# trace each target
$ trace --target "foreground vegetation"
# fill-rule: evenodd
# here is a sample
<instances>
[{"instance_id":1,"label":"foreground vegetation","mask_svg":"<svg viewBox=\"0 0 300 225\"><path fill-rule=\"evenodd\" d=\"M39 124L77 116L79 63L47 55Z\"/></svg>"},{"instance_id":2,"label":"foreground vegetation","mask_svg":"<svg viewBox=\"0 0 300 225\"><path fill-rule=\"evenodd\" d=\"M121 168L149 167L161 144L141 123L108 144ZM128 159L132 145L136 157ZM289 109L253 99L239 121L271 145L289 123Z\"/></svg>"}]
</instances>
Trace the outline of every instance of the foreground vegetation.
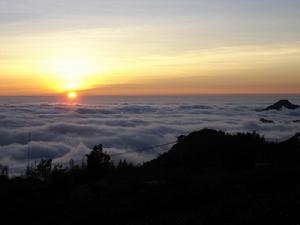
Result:
<instances>
[{"instance_id":1,"label":"foreground vegetation","mask_svg":"<svg viewBox=\"0 0 300 225\"><path fill-rule=\"evenodd\" d=\"M53 165L51 159L43 160L37 165L27 169L26 176L10 178L6 175L7 170L3 168L0 187L1 212L0 217L1 224L117 224L131 225L150 224L156 225L163 224L201 224L205 225L238 224L248 225L255 224L291 225L300 223L300 148L298 135L282 143L270 143L256 133L227 134L219 131L205 129L178 138L178 142L166 153L153 160L138 166L122 161L117 165L113 165L111 159L103 150L101 145L95 147L87 156L86 165L77 166L71 162L69 167L65 168L60 165Z\"/></svg>"}]
</instances>

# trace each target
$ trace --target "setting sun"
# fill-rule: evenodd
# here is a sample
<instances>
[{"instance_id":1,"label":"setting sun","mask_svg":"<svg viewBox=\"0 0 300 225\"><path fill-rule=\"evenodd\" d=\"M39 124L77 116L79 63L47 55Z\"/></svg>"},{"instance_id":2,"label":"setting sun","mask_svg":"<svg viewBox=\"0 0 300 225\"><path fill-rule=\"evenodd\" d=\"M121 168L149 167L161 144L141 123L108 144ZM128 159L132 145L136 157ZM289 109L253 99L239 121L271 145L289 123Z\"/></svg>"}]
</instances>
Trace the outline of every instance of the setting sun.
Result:
<instances>
[{"instance_id":1,"label":"setting sun","mask_svg":"<svg viewBox=\"0 0 300 225\"><path fill-rule=\"evenodd\" d=\"M299 65L300 53L299 29L295 29L299 22L298 1L288 0L284 1L274 0L259 1L255 4L245 0L230 0L222 4L218 1L194 1L166 0L158 4L146 0L134 1L98 1L94 0L76 1L61 0L54 4L51 0L29 1L26 8L21 0L10 1L0 0L0 96L24 96L63 95L67 97L68 93L75 90L85 95L168 95L247 94L289 94L300 93L300 69ZM274 9L270 11L271 4ZM175 16L170 12L176 12Z\"/></svg>"},{"instance_id":2,"label":"setting sun","mask_svg":"<svg viewBox=\"0 0 300 225\"><path fill-rule=\"evenodd\" d=\"M94 86L99 85L100 80L100 76L102 73L103 64L99 60L95 60L91 57L87 55L78 53L74 49L73 51L67 48L64 50L69 53L64 53L57 52L51 56L47 56L43 57L41 61L36 62L36 68L39 68L39 73L43 75L43 83L47 85L52 92L57 93L69 93L75 90L86 90L90 89Z\"/></svg>"},{"instance_id":3,"label":"setting sun","mask_svg":"<svg viewBox=\"0 0 300 225\"><path fill-rule=\"evenodd\" d=\"M69 99L73 99L77 98L78 95L77 94L75 91L71 91L73 92L69 92L67 96L68 96Z\"/></svg>"}]
</instances>

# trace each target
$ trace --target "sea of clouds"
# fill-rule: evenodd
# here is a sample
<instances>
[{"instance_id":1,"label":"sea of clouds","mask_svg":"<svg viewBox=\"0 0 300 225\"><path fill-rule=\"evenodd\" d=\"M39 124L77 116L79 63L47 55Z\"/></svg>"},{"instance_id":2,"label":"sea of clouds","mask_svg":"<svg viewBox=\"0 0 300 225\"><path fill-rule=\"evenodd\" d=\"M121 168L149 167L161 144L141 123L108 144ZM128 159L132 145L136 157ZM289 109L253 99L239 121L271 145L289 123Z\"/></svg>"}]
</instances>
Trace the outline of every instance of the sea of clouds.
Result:
<instances>
[{"instance_id":1,"label":"sea of clouds","mask_svg":"<svg viewBox=\"0 0 300 225\"><path fill-rule=\"evenodd\" d=\"M111 154L116 162L120 159L126 159L134 163L140 163L151 159L169 149L171 145L151 149L150 147L176 141L177 136L205 128L212 128L229 132L250 131L256 131L272 141L280 141L288 138L300 131L300 123L292 122L300 118L300 110L267 111L261 112L256 110L265 107L269 101L257 102L253 100L247 104L243 101L230 101L230 99L223 101L178 100L173 98L165 101L142 101L127 101L123 100L112 103L74 104L27 102L0 102L0 164L9 165L12 171L23 170L26 165L28 157L28 148L31 162L38 161L42 158L52 158L56 162L67 163L71 158L76 162L80 162L95 144L103 144L105 151ZM271 119L275 123L262 123L259 118Z\"/></svg>"}]
</instances>

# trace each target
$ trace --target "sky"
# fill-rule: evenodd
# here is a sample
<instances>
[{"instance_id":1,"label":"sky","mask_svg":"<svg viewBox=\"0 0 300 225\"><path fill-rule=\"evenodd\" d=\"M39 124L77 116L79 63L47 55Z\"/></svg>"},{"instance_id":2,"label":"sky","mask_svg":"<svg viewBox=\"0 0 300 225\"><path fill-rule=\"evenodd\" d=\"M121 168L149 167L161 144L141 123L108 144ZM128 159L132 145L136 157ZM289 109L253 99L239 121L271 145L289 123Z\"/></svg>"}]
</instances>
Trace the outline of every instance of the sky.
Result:
<instances>
[{"instance_id":1,"label":"sky","mask_svg":"<svg viewBox=\"0 0 300 225\"><path fill-rule=\"evenodd\" d=\"M55 95L76 91L83 95L154 95L219 94L300 93L300 0L212 0L208 1L198 0L64 0L57 1L46 0L0 0L0 96L45 95Z\"/></svg>"}]
</instances>

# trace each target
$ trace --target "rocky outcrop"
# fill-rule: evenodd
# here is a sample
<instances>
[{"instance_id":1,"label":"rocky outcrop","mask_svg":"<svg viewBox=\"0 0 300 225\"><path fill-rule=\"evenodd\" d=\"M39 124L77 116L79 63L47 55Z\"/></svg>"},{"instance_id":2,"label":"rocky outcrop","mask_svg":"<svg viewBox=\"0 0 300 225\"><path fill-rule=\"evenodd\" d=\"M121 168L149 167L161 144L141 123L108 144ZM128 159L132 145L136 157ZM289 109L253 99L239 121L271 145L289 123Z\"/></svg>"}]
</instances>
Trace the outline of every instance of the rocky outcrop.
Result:
<instances>
[{"instance_id":1,"label":"rocky outcrop","mask_svg":"<svg viewBox=\"0 0 300 225\"><path fill-rule=\"evenodd\" d=\"M272 105L271 105L264 109L264 111L273 110L281 110L285 108L287 109L294 110L299 108L300 106L298 105L292 104L290 101L286 100L281 100L277 102Z\"/></svg>"}]
</instances>

